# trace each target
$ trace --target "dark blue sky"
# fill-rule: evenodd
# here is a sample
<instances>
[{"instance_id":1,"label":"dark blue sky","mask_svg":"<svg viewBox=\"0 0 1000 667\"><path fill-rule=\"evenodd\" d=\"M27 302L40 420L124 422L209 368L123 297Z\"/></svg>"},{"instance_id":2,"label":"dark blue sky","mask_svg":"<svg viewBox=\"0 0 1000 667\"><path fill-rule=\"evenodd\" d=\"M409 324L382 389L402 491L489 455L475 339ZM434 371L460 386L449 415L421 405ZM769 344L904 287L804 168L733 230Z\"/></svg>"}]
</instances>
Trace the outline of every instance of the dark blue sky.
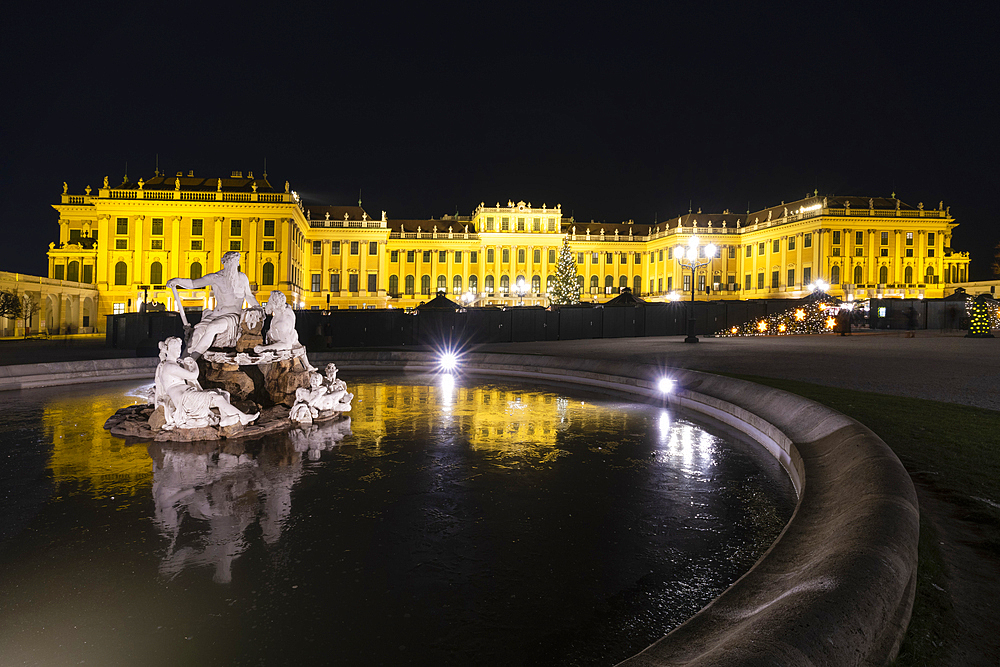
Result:
<instances>
[{"instance_id":1,"label":"dark blue sky","mask_svg":"<svg viewBox=\"0 0 1000 667\"><path fill-rule=\"evenodd\" d=\"M992 221L997 149L998 62L993 29L1000 19L994 2L968 7L929 4L727 5L705 3L581 4L570 10L505 3L494 9L455 5L355 3L355 7L239 3L220 9L213 3L97 3L70 5L19 3L6 8L0 35L4 88L0 110L0 225L8 241L0 245L0 270L44 274L46 245L57 237L55 203L66 180L72 192L120 180L127 162L131 180L152 175L157 153L162 170L212 176L266 168L275 185L287 180L312 203L351 204L362 194L368 212L398 218L438 216L510 199L561 205L579 219L652 221L699 208L708 211L759 209L811 193L898 197L933 208L942 199L960 224L952 245L973 254L973 277L985 278L1000 231Z\"/></svg>"}]
</instances>

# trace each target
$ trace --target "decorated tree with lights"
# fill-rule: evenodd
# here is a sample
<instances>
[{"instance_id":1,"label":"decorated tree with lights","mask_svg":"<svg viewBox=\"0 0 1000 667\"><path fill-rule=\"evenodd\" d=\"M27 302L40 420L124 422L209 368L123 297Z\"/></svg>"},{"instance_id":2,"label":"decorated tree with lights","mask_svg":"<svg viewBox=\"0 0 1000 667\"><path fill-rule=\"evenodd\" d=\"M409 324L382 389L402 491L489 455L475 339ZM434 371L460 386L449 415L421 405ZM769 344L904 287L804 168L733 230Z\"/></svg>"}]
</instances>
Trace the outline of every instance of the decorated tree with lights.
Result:
<instances>
[{"instance_id":1,"label":"decorated tree with lights","mask_svg":"<svg viewBox=\"0 0 1000 667\"><path fill-rule=\"evenodd\" d=\"M782 312L751 320L738 327L731 327L718 332L717 335L725 337L782 335L827 333L832 331L836 323L836 314L842 306L832 297L822 292L816 292L806 303L792 307Z\"/></svg>"},{"instance_id":2,"label":"decorated tree with lights","mask_svg":"<svg viewBox=\"0 0 1000 667\"><path fill-rule=\"evenodd\" d=\"M574 255L570 248L568 237L565 237L559 253L556 273L553 285L549 295L551 303L555 305L570 305L579 303L579 290L576 278L577 273Z\"/></svg>"},{"instance_id":3,"label":"decorated tree with lights","mask_svg":"<svg viewBox=\"0 0 1000 667\"><path fill-rule=\"evenodd\" d=\"M969 331L966 337L979 338L993 338L992 329L998 328L998 309L993 300L985 295L981 295L975 298L967 298L966 308L969 319Z\"/></svg>"}]
</instances>

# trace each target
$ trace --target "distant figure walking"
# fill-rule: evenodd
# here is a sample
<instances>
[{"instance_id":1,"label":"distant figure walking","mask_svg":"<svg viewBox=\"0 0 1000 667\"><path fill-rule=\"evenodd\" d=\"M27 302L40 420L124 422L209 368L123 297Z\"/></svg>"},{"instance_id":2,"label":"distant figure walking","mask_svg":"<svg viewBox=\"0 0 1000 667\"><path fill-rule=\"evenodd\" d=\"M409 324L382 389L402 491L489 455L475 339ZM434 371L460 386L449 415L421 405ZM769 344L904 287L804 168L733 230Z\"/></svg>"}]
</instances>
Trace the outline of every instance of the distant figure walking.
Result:
<instances>
[{"instance_id":1,"label":"distant figure walking","mask_svg":"<svg viewBox=\"0 0 1000 667\"><path fill-rule=\"evenodd\" d=\"M905 312L907 332L906 338L915 338L915 331L917 324L917 319L918 315L916 310L912 306L907 308Z\"/></svg>"}]
</instances>

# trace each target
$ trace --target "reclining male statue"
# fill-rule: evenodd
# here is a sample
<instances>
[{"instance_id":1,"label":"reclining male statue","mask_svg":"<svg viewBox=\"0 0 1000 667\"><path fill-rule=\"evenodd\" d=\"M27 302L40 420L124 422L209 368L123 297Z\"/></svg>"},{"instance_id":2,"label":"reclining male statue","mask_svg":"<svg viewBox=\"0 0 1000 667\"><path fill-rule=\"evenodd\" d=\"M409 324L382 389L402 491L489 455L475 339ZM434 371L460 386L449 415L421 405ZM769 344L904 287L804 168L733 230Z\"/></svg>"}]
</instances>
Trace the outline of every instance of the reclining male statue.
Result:
<instances>
[{"instance_id":1,"label":"reclining male statue","mask_svg":"<svg viewBox=\"0 0 1000 667\"><path fill-rule=\"evenodd\" d=\"M223 267L220 271L207 274L199 278L191 279L176 277L167 281L166 286L173 290L176 302L180 302L175 288L194 289L211 286L215 302L215 309L204 311L201 321L195 325L188 346L188 356L197 359L214 345L218 347L231 347L235 345L240 333L240 325L244 302L248 303L253 309L260 310L260 306L251 289L248 277L239 270L241 254L235 251L229 251L222 256ZM185 327L188 324L182 307L180 310Z\"/></svg>"}]
</instances>

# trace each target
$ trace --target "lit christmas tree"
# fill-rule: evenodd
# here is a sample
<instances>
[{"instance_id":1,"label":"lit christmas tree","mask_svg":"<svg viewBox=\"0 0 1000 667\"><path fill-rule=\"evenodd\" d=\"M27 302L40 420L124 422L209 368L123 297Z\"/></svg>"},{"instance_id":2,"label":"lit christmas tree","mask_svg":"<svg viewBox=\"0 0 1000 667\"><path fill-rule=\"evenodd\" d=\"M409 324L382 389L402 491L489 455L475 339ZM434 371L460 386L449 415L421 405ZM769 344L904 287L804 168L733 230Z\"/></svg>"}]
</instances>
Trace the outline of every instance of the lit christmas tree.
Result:
<instances>
[{"instance_id":1,"label":"lit christmas tree","mask_svg":"<svg viewBox=\"0 0 1000 667\"><path fill-rule=\"evenodd\" d=\"M559 254L555 279L549 295L551 303L555 305L570 305L579 303L579 292L575 259L569 245L568 237L565 237Z\"/></svg>"},{"instance_id":2,"label":"lit christmas tree","mask_svg":"<svg viewBox=\"0 0 1000 667\"><path fill-rule=\"evenodd\" d=\"M969 298L966 302L966 308L970 323L967 337L978 338L994 338L991 329L997 328L997 320L998 314L996 306L992 300L983 295L974 298Z\"/></svg>"},{"instance_id":3,"label":"lit christmas tree","mask_svg":"<svg viewBox=\"0 0 1000 667\"><path fill-rule=\"evenodd\" d=\"M785 335L827 333L833 331L839 307L835 300L825 293L818 293L807 303L793 307L783 312L752 320L740 326L728 328L717 333L720 337Z\"/></svg>"}]
</instances>

